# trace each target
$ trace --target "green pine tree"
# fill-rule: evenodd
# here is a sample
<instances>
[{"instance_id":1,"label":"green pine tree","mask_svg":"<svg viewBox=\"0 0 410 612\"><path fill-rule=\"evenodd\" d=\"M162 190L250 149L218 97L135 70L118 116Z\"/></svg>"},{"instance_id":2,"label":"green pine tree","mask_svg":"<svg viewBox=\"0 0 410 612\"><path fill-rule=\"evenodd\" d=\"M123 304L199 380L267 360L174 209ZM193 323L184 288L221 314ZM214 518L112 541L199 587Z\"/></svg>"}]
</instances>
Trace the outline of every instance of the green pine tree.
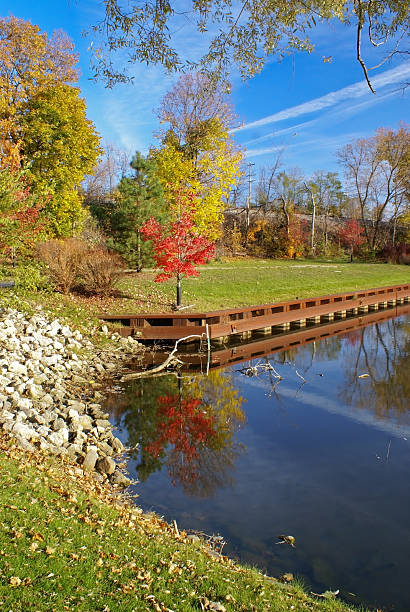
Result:
<instances>
[{"instance_id":1,"label":"green pine tree","mask_svg":"<svg viewBox=\"0 0 410 612\"><path fill-rule=\"evenodd\" d=\"M146 158L137 151L130 164L134 172L131 177L123 177L117 187L115 201L109 206L104 208L106 219L99 219L109 237L107 245L122 256L129 266L139 271L144 267L150 266L153 262L151 242L144 239L139 230L149 218L153 217L162 223L168 215L168 207L164 197L162 187L156 176L156 163ZM101 217L101 210L98 216Z\"/></svg>"}]
</instances>

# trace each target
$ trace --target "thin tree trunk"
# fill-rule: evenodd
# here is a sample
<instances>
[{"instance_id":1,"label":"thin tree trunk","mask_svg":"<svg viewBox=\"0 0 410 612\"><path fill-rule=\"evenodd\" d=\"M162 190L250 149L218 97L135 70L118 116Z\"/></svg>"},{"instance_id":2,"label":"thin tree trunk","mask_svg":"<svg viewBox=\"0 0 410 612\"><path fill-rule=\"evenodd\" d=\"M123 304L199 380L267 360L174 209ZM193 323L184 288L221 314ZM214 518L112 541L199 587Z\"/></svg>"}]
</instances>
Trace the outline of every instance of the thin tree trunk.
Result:
<instances>
[{"instance_id":1,"label":"thin tree trunk","mask_svg":"<svg viewBox=\"0 0 410 612\"><path fill-rule=\"evenodd\" d=\"M181 306L181 278L180 274L177 274L177 299L176 303L177 307Z\"/></svg>"}]
</instances>

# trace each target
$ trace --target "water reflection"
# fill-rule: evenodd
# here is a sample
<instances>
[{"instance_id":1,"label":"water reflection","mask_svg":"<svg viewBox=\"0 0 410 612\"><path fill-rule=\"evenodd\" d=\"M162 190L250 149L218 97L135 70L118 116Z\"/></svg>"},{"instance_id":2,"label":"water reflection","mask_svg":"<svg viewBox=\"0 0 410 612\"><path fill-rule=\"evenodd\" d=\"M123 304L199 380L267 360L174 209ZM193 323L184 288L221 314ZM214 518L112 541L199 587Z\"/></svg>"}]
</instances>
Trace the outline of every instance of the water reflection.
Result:
<instances>
[{"instance_id":1,"label":"water reflection","mask_svg":"<svg viewBox=\"0 0 410 612\"><path fill-rule=\"evenodd\" d=\"M245 421L245 415L241 407L244 400L234 386L230 376L215 370L206 377L192 377L179 374L153 379L140 379L129 385L116 408L116 418L120 419L128 434L128 445L135 449L131 454L137 461L136 469L140 480L144 481L153 473L167 466L169 476L173 485L181 485L185 493L193 496L212 497L217 489L232 485L235 460L245 448L235 438L235 433Z\"/></svg>"},{"instance_id":2,"label":"water reflection","mask_svg":"<svg viewBox=\"0 0 410 612\"><path fill-rule=\"evenodd\" d=\"M346 385L341 395L342 399L349 404L354 404L357 408L366 409L370 406L379 418L405 417L407 419L409 407L410 389L409 363L408 358L410 350L410 325L406 322L401 324L393 318L382 325L378 324L351 333L344 345L343 358ZM365 381L359 376L365 376Z\"/></svg>"},{"instance_id":3,"label":"water reflection","mask_svg":"<svg viewBox=\"0 0 410 612\"><path fill-rule=\"evenodd\" d=\"M293 348L231 364L229 368L211 371L208 377L184 374L135 381L114 401L113 422L119 426L124 442L139 445L130 466L142 483L136 486L140 503L185 527L223 535L229 543L228 552L275 575L291 572L301 575L315 592L340 588L342 596L347 600L389 610L410 611L408 588L410 533L409 513L410 503L410 379L409 375L410 319L407 315ZM295 536L297 548L276 545L279 533Z\"/></svg>"}]
</instances>

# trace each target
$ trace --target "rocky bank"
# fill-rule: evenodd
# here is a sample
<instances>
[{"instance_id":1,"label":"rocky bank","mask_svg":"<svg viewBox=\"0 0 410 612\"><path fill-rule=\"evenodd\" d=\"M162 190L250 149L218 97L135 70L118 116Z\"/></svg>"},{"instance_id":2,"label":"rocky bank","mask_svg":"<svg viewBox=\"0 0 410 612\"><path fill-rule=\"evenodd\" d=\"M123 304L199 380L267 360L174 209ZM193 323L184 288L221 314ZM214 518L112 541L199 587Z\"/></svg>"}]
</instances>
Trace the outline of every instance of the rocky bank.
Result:
<instances>
[{"instance_id":1,"label":"rocky bank","mask_svg":"<svg viewBox=\"0 0 410 612\"><path fill-rule=\"evenodd\" d=\"M118 468L115 458L125 452L121 441L115 436L107 415L101 410L102 388L106 389L113 374L126 360L142 350L142 345L133 339L124 339L116 334L112 335L111 349L98 349L77 330L73 331L69 326L56 319L52 319L40 310L30 317L11 308L0 310L0 425L22 449L31 450L39 448L53 455L67 456L85 470L95 471L97 479L109 479L111 483L120 486L127 486L130 482Z\"/></svg>"}]
</instances>

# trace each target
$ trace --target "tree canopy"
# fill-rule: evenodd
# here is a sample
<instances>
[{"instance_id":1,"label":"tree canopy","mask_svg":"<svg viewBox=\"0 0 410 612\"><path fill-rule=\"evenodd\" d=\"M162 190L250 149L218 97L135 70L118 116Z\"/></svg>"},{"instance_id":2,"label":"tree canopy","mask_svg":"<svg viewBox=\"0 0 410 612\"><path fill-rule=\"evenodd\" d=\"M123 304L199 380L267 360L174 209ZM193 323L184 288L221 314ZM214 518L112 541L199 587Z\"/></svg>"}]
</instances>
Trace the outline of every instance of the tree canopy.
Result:
<instances>
[{"instance_id":1,"label":"tree canopy","mask_svg":"<svg viewBox=\"0 0 410 612\"><path fill-rule=\"evenodd\" d=\"M130 63L160 64L170 71L201 69L219 76L226 74L233 63L237 66L243 78L247 78L261 71L267 58L271 56L282 57L289 52L300 51L311 52L314 46L308 34L319 24L337 20L353 29L352 44L371 90L372 88L365 61L362 57L362 36L365 31L372 46L387 45L401 30L404 37L409 29L409 4L401 0L385 0L381 1L365 0L247 0L236 3L231 0L193 0L184 11L173 1L159 2L152 0L140 1L130 5L119 0L104 0L105 10L104 18L91 29L100 38L95 45L95 74L105 80L109 86L126 81L129 77L123 63L116 62L116 52L127 55ZM181 57L178 51L175 32L179 31L187 22L194 23L199 33L217 32L213 37L208 34L210 40L208 48L201 60L195 62L192 57ZM387 57L396 52L397 47L385 52Z\"/></svg>"},{"instance_id":2,"label":"tree canopy","mask_svg":"<svg viewBox=\"0 0 410 612\"><path fill-rule=\"evenodd\" d=\"M410 131L408 126L403 125L396 132L390 129L380 128L373 137L356 140L342 148L338 153L339 161L344 169L348 181L350 185L351 194L358 203L365 236L368 247L373 251L378 247L383 220L392 215L397 216L398 206L409 206L408 173L410 150Z\"/></svg>"},{"instance_id":3,"label":"tree canopy","mask_svg":"<svg viewBox=\"0 0 410 612\"><path fill-rule=\"evenodd\" d=\"M156 161L158 168L158 175L164 187L165 194L175 212L174 194L179 187L185 187L195 194L195 208L194 223L198 231L211 240L215 240L220 236L223 213L228 201L230 189L235 186L240 173L241 151L236 148L228 131L234 116L232 110L221 89L213 87L208 77L200 74L182 75L172 90L165 95L159 111L159 118L162 124L167 124L167 128L162 133L162 146L151 149L150 157Z\"/></svg>"},{"instance_id":4,"label":"tree canopy","mask_svg":"<svg viewBox=\"0 0 410 612\"><path fill-rule=\"evenodd\" d=\"M48 219L50 233L56 236L70 235L80 228L85 213L77 190L85 175L91 172L100 154L99 138L91 121L87 119L85 102L79 96L79 89L72 86L78 77L77 64L78 58L73 49L73 43L64 33L58 32L49 37L29 22L11 16L0 20L0 165L15 170L25 167L30 175L33 189L50 196L42 212Z\"/></svg>"}]
</instances>

